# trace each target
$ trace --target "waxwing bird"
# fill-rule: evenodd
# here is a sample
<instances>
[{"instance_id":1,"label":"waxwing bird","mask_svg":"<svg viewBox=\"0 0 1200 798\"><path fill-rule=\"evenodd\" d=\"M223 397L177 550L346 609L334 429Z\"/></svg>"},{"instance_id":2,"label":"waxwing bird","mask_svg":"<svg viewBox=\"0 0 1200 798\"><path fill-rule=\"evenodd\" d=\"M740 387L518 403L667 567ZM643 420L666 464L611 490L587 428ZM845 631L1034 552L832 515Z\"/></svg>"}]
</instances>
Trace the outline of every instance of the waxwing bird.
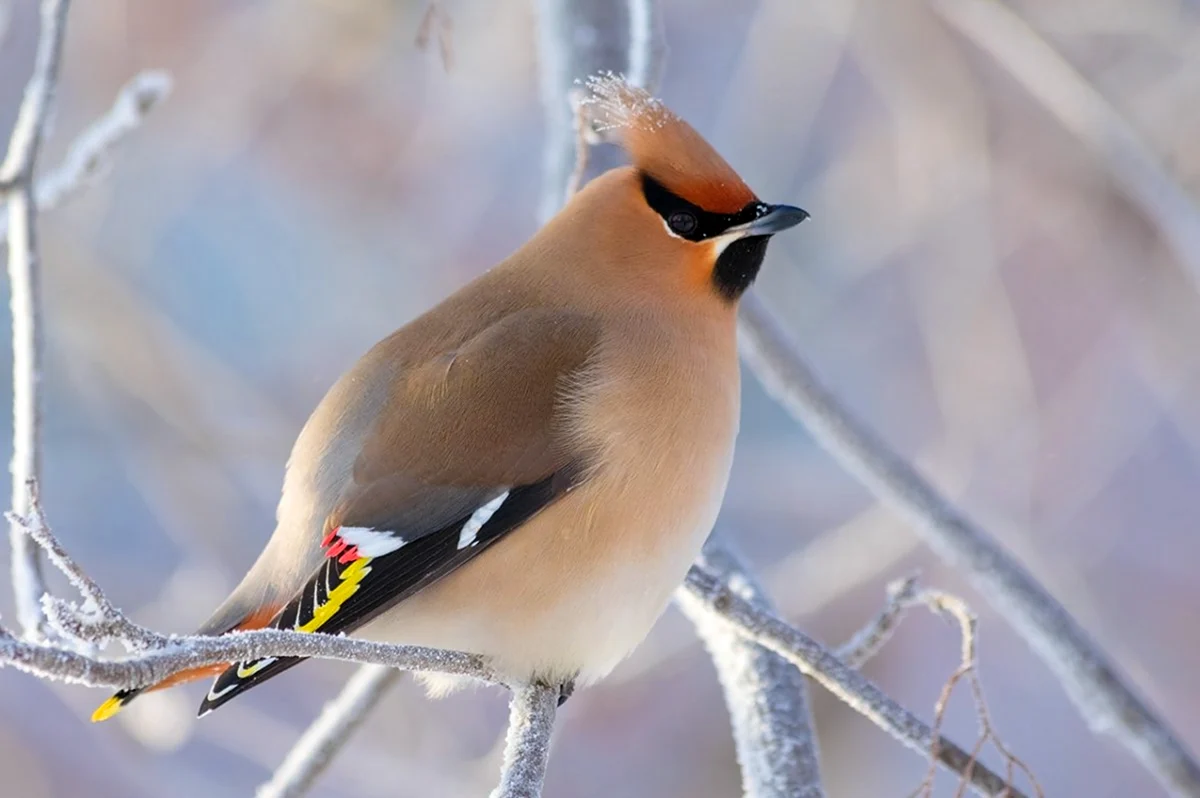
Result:
<instances>
[{"instance_id":1,"label":"waxwing bird","mask_svg":"<svg viewBox=\"0 0 1200 798\"><path fill-rule=\"evenodd\" d=\"M756 279L769 238L808 217L799 207L764 204L694 129L645 92L609 75L589 81L594 125L623 146L631 163L595 178L513 255L372 348L324 397L298 436L288 463L274 534L241 583L200 629L203 635L270 627L464 651L485 656L505 679L565 685L593 682L606 674L648 634L712 529L726 486L739 419L739 374L735 340L737 300ZM217 674L201 715L302 660L270 657L182 673L150 689ZM119 691L93 717L106 719L140 692Z\"/></svg>"}]
</instances>

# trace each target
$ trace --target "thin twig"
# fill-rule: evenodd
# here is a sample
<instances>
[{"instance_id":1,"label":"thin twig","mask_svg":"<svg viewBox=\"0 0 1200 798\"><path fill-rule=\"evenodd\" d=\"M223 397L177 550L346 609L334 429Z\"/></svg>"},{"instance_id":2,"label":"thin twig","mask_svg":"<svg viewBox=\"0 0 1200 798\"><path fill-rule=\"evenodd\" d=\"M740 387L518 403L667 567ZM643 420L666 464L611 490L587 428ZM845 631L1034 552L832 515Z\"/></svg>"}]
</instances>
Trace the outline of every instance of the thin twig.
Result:
<instances>
[{"instance_id":1,"label":"thin twig","mask_svg":"<svg viewBox=\"0 0 1200 798\"><path fill-rule=\"evenodd\" d=\"M980 732L971 755L971 769L977 766L977 757L989 741L1005 759L1006 779L1010 784L1017 769L1021 770L1033 786L1038 798L1043 798L1044 793L1036 778L1024 761L1010 751L995 732L979 675L977 648L978 626L976 617L963 600L956 596L939 591L923 590L911 597L909 604L923 604L936 612L947 615L959 624L961 636L961 657L959 666L945 684L935 707L934 732L940 731L950 698L957 683L966 677L969 681ZM932 765L921 788L925 795L932 796L934 777ZM962 795L966 782L964 778L956 792L956 797Z\"/></svg>"},{"instance_id":2,"label":"thin twig","mask_svg":"<svg viewBox=\"0 0 1200 798\"><path fill-rule=\"evenodd\" d=\"M50 563L64 574L81 595L84 603L76 605L46 594L41 596L41 606L49 627L68 639L87 644L102 645L109 640L118 640L133 650L157 647L164 643L161 636L128 620L111 604L101 589L69 556L49 530L41 503L37 483L31 480L27 485L25 502L29 508L29 515L22 517L13 512L7 514L10 525L27 535L42 552Z\"/></svg>"},{"instance_id":3,"label":"thin twig","mask_svg":"<svg viewBox=\"0 0 1200 798\"><path fill-rule=\"evenodd\" d=\"M743 298L740 328L741 352L767 390L848 470L880 499L906 518L929 546L945 563L964 574L1049 666L1093 729L1115 735L1162 783L1179 795L1200 796L1200 767L1172 731L1133 690L1073 618L997 541L967 518L861 422L854 418L819 381L756 296Z\"/></svg>"},{"instance_id":4,"label":"thin twig","mask_svg":"<svg viewBox=\"0 0 1200 798\"><path fill-rule=\"evenodd\" d=\"M591 133L587 110L583 102L587 94L579 87L574 87L569 90L568 101L573 110L573 128L575 135L575 165L567 179L566 192L567 199L573 196L583 184L589 161L589 156L594 137Z\"/></svg>"},{"instance_id":5,"label":"thin twig","mask_svg":"<svg viewBox=\"0 0 1200 798\"><path fill-rule=\"evenodd\" d=\"M379 665L363 665L351 678L338 696L327 704L320 715L302 735L276 770L269 781L258 788L255 798L297 798L308 791L315 780L328 766L350 739L385 692L399 677L399 670Z\"/></svg>"},{"instance_id":6,"label":"thin twig","mask_svg":"<svg viewBox=\"0 0 1200 798\"><path fill-rule=\"evenodd\" d=\"M438 50L443 67L446 72L450 72L453 68L454 61L453 38L453 19L438 0L430 0L425 12L419 25L414 44L418 49L423 51L427 49L432 39L436 37L438 46Z\"/></svg>"},{"instance_id":7,"label":"thin twig","mask_svg":"<svg viewBox=\"0 0 1200 798\"><path fill-rule=\"evenodd\" d=\"M676 593L676 602L693 623L711 655L724 691L726 704L730 714L745 798L821 798L824 794L820 778L817 740L808 703L808 691L800 671L779 655L747 639L719 615L697 592L682 588ZM733 592L763 612L774 612L761 588L749 574L742 562L723 542L711 537L697 565Z\"/></svg>"},{"instance_id":8,"label":"thin twig","mask_svg":"<svg viewBox=\"0 0 1200 798\"><path fill-rule=\"evenodd\" d=\"M970 754L944 737L936 737L932 729L912 713L894 701L858 672L842 663L819 643L771 614L763 611L730 590L718 579L700 568L693 567L688 574L686 588L712 607L714 612L744 635L784 657L846 704L908 747L936 760L947 770L968 779L978 795L1025 798L1024 794L1012 787L1007 780L980 764L974 764Z\"/></svg>"},{"instance_id":9,"label":"thin twig","mask_svg":"<svg viewBox=\"0 0 1200 798\"><path fill-rule=\"evenodd\" d=\"M59 73L69 0L42 0L39 39L35 61L0 170L0 198L8 197L9 242L8 267L13 335L13 408L12 511L23 518L29 513L27 484L40 475L41 448L40 443L41 399L39 389L42 353L41 306L36 217L33 182L36 162L46 130ZM28 536L15 528L9 530L12 553L11 568L18 620L26 636L37 637L46 632L39 602L45 591L37 550Z\"/></svg>"},{"instance_id":10,"label":"thin twig","mask_svg":"<svg viewBox=\"0 0 1200 798\"><path fill-rule=\"evenodd\" d=\"M1036 778L1024 762L1007 748L994 731L979 675L977 648L977 619L963 600L946 592L917 589L917 577L913 576L889 585L887 603L881 613L836 652L836 656L850 667L858 668L877 653L891 636L909 609L922 604L935 612L946 615L958 622L961 632L961 653L960 664L944 686L935 707L935 716L932 728L934 744L927 774L916 794L932 796L941 728L950 697L956 684L964 677L969 679L981 733L970 753L965 776L961 781L956 795L963 795L982 749L990 741L1006 760L1006 783L1011 784L1018 768L1027 776L1038 798L1042 798L1043 792Z\"/></svg>"},{"instance_id":11,"label":"thin twig","mask_svg":"<svg viewBox=\"0 0 1200 798\"><path fill-rule=\"evenodd\" d=\"M510 704L510 716L500 785L491 793L491 798L540 798L546 771L555 716L560 693L558 689L540 684L514 688Z\"/></svg>"},{"instance_id":12,"label":"thin twig","mask_svg":"<svg viewBox=\"0 0 1200 798\"><path fill-rule=\"evenodd\" d=\"M888 641L916 595L917 577L912 576L888 586L888 600L878 616L834 652L843 663L852 668L860 668L876 654Z\"/></svg>"},{"instance_id":13,"label":"thin twig","mask_svg":"<svg viewBox=\"0 0 1200 798\"><path fill-rule=\"evenodd\" d=\"M37 211L43 212L61 205L104 174L110 163L112 152L120 142L143 123L148 113L156 107L169 95L172 83L168 74L159 70L147 70L137 74L120 89L110 109L75 138L61 164L37 180L34 195ZM8 225L4 216L0 213L0 244L8 236Z\"/></svg>"}]
</instances>

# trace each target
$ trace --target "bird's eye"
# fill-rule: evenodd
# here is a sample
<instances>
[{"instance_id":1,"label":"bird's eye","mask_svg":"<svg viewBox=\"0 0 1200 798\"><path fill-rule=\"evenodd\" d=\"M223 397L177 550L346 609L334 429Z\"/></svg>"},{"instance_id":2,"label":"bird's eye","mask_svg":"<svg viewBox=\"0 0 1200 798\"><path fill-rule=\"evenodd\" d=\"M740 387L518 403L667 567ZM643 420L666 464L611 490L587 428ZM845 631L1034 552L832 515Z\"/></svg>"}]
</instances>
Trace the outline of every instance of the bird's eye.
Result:
<instances>
[{"instance_id":1,"label":"bird's eye","mask_svg":"<svg viewBox=\"0 0 1200 798\"><path fill-rule=\"evenodd\" d=\"M692 233L696 228L698 223L696 217L692 214L688 212L680 211L671 214L668 219L668 224L672 231L681 235L686 235Z\"/></svg>"}]
</instances>

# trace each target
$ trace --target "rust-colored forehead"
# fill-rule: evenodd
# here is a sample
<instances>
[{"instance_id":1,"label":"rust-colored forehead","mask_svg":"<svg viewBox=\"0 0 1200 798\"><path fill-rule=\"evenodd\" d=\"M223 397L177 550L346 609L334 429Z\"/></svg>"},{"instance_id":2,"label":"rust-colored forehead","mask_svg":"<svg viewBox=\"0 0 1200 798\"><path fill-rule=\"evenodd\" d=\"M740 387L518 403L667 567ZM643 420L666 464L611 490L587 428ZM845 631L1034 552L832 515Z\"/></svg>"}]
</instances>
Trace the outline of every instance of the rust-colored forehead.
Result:
<instances>
[{"instance_id":1,"label":"rust-colored forehead","mask_svg":"<svg viewBox=\"0 0 1200 798\"><path fill-rule=\"evenodd\" d=\"M585 102L596 130L618 142L627 152L634 166L652 177L672 192L706 210L721 213L735 213L757 198L735 171L692 127L644 90L630 85L618 76L608 75L591 78L588 83L593 95Z\"/></svg>"}]
</instances>

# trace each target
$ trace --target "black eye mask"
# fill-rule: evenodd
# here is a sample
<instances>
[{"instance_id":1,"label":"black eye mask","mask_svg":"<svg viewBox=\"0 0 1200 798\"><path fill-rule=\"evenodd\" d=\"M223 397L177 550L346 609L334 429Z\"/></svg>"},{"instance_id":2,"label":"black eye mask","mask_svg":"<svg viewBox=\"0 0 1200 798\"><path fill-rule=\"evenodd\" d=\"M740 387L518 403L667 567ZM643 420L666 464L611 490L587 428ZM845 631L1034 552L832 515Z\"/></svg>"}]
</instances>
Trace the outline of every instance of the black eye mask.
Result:
<instances>
[{"instance_id":1,"label":"black eye mask","mask_svg":"<svg viewBox=\"0 0 1200 798\"><path fill-rule=\"evenodd\" d=\"M764 203L753 201L734 214L723 214L706 211L673 193L648 175L642 174L643 192L648 205L660 215L672 233L687 240L699 241L721 235L730 228L753 221L769 211L769 207Z\"/></svg>"}]
</instances>

